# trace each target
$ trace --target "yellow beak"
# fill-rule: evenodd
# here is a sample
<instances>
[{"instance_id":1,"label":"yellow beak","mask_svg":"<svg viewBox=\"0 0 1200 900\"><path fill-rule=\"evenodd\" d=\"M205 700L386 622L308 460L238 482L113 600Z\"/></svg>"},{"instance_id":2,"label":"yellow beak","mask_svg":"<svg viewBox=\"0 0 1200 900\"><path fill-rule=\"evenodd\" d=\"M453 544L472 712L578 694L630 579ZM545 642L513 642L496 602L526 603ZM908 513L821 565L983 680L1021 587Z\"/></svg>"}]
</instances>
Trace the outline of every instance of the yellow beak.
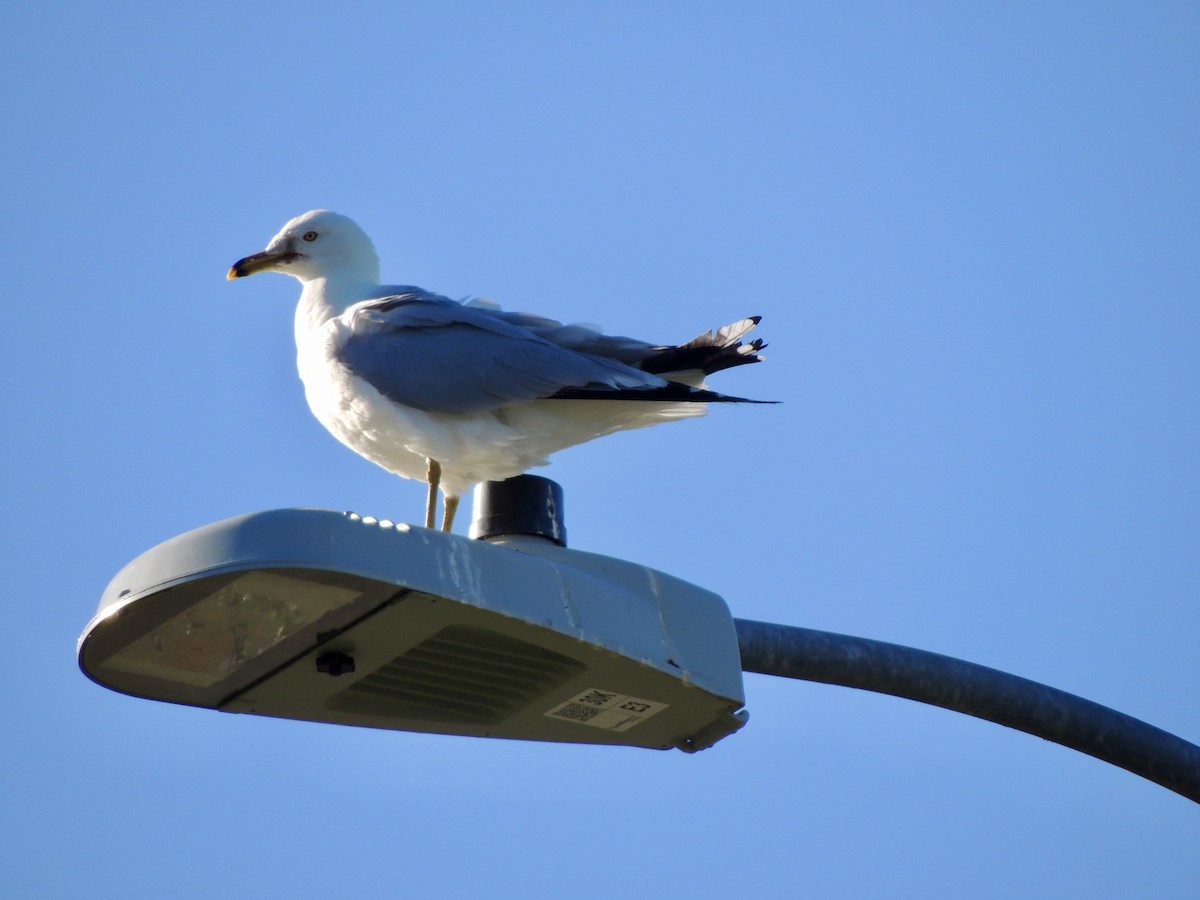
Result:
<instances>
[{"instance_id":1,"label":"yellow beak","mask_svg":"<svg viewBox=\"0 0 1200 900\"><path fill-rule=\"evenodd\" d=\"M227 280L248 276L261 271L275 269L296 259L300 255L293 252L270 252L264 251L249 256L235 262L227 274Z\"/></svg>"}]
</instances>

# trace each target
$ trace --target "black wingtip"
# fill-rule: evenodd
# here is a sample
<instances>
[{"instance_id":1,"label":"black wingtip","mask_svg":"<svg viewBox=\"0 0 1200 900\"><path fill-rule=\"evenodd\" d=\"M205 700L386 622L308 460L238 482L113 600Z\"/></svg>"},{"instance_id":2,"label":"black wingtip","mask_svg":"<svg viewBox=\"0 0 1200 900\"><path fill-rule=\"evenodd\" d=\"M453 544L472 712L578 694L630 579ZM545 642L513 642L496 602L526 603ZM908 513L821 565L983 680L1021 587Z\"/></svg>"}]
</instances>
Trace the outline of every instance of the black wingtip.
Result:
<instances>
[{"instance_id":1,"label":"black wingtip","mask_svg":"<svg viewBox=\"0 0 1200 900\"><path fill-rule=\"evenodd\" d=\"M665 386L654 388L634 388L616 389L602 385L591 387L564 389L544 399L566 400L662 402L676 403L689 402L744 403L762 405L776 405L781 401L766 401L723 394L705 389L694 388L678 382L668 382Z\"/></svg>"},{"instance_id":2,"label":"black wingtip","mask_svg":"<svg viewBox=\"0 0 1200 900\"><path fill-rule=\"evenodd\" d=\"M757 315L747 317L713 330L704 332L682 345L661 347L639 364L642 370L660 375L697 369L707 375L728 368L759 362L763 359L758 353L768 345L761 339L741 340L745 335L758 325L762 317Z\"/></svg>"}]
</instances>

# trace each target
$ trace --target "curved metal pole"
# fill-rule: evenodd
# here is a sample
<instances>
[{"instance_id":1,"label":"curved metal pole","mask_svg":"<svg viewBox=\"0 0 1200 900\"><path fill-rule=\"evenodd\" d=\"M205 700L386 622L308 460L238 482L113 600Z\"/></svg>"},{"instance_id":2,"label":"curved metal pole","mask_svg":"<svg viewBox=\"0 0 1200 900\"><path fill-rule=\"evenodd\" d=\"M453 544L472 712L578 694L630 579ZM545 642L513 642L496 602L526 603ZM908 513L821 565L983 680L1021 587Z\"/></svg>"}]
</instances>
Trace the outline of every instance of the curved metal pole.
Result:
<instances>
[{"instance_id":1,"label":"curved metal pole","mask_svg":"<svg viewBox=\"0 0 1200 900\"><path fill-rule=\"evenodd\" d=\"M978 717L1050 740L1127 770L1200 803L1200 747L1132 717L1055 688L980 665L908 647L834 633L742 619L734 619L744 671L846 686L894 695Z\"/></svg>"}]
</instances>

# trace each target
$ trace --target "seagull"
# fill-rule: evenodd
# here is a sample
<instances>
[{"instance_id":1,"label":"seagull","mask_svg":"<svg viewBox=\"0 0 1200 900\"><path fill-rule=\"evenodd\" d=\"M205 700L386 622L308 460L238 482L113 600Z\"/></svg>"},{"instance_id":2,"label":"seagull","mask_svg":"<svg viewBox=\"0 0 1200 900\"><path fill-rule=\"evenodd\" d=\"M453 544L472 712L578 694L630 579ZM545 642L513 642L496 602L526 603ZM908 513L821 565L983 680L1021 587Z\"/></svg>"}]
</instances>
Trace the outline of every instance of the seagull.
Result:
<instances>
[{"instance_id":1,"label":"seagull","mask_svg":"<svg viewBox=\"0 0 1200 900\"><path fill-rule=\"evenodd\" d=\"M762 403L708 391L701 382L710 372L761 361L762 340L742 340L761 317L747 317L676 346L657 345L535 315L504 311L489 301L458 301L412 286L379 284L380 260L368 235L350 217L316 209L289 221L262 251L236 261L226 274L229 281L267 270L291 275L303 285L294 319L298 367L312 414L343 444L391 473L428 483L425 526L433 529L439 488L443 496L442 530L450 532L461 495L477 482L510 478L547 461L550 453L615 432L704 414L711 402Z\"/></svg>"}]
</instances>

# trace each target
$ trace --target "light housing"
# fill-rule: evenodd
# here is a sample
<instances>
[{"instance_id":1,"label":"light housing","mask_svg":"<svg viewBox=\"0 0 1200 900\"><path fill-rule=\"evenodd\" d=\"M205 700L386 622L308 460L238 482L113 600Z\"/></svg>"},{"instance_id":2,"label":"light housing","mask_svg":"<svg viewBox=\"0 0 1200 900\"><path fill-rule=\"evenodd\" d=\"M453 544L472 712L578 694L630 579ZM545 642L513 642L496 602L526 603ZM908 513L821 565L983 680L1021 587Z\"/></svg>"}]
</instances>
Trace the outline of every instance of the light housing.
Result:
<instances>
[{"instance_id":1,"label":"light housing","mask_svg":"<svg viewBox=\"0 0 1200 900\"><path fill-rule=\"evenodd\" d=\"M540 537L512 535L479 540L327 510L281 509L236 517L188 532L147 551L117 573L78 642L79 664L88 677L105 687L134 696L242 713L410 731L696 751L708 746L746 723L741 667L734 622L723 599L708 591L635 563L568 549Z\"/></svg>"}]
</instances>

